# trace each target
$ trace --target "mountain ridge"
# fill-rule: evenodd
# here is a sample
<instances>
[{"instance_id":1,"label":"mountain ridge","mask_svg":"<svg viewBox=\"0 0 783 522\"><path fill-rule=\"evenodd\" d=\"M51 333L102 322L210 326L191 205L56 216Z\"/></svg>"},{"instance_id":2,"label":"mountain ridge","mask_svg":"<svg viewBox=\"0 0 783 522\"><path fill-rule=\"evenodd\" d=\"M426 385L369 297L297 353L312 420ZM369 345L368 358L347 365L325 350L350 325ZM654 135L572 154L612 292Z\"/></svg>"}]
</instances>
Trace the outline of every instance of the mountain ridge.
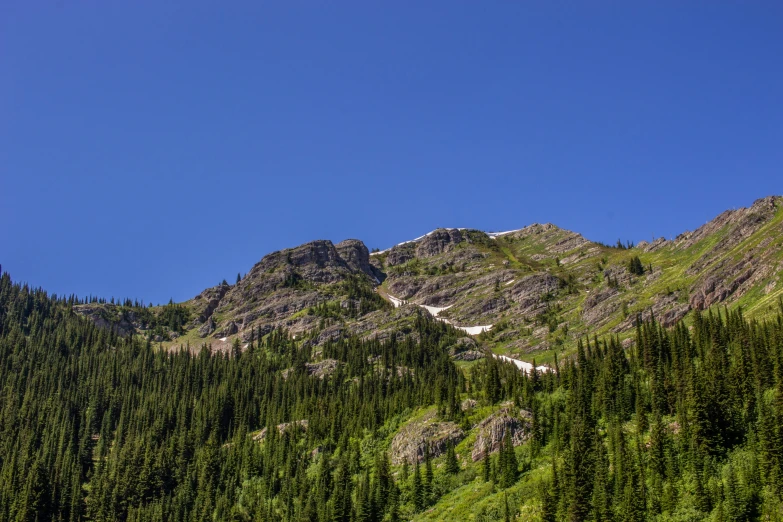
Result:
<instances>
[{"instance_id":1,"label":"mountain ridge","mask_svg":"<svg viewBox=\"0 0 783 522\"><path fill-rule=\"evenodd\" d=\"M656 316L666 327L674 324L692 310L705 310L716 305L741 305L759 317L765 315L764 303L780 293L783 268L783 217L781 196L768 196L742 208L725 211L695 230L683 232L673 239L660 238L635 245L605 245L550 223L529 225L515 230L490 233L468 228L441 228L381 251L371 252L361 240L349 239L336 243L322 239L267 254L234 285L221 284L179 305L189 310L189 322L179 331L158 332L154 340L176 344L189 341L196 346L208 340L219 348L235 336L244 342L282 327L299 336L309 336L316 345L344 335L375 336L393 330L405 333L414 311L397 310L392 303L399 301L423 313L422 306L445 308L437 317L462 328L489 325L479 339L484 347L505 355L550 357L558 350L567 349L588 332L609 333L629 337L638 319ZM133 320L124 321L121 331L148 334L148 329L133 326ZM75 311L95 318L95 306L79 305Z\"/></svg>"}]
</instances>

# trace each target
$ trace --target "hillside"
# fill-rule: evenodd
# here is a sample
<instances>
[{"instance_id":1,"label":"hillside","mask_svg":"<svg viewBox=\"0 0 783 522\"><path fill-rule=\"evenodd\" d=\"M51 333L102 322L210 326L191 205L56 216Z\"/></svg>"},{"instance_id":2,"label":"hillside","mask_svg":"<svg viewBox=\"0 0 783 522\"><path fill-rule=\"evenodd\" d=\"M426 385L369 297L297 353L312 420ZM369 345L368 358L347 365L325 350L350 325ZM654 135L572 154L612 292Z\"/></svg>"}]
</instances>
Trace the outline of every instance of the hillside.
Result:
<instances>
[{"instance_id":1,"label":"hillside","mask_svg":"<svg viewBox=\"0 0 783 522\"><path fill-rule=\"evenodd\" d=\"M695 231L683 233L672 240L662 238L632 246L599 244L551 224L536 224L514 231L493 233L464 229L440 229L372 255L361 240L347 240L336 244L324 239L267 255L234 285L224 284L208 289L181 305L189 320L178 329L154 332L134 317L134 308L101 304L97 314L95 304L76 306L76 311L113 324L123 332L146 333L169 346L210 344L213 349L227 349L236 337L243 345L280 327L317 345L353 334L365 339L407 333L419 309L475 335L482 348L525 361L539 360L551 365L555 353L569 354L584 335L616 334L630 340L638 320L654 317L668 327L695 311L717 306L742 307L747 318L769 317L783 289L783 197L768 197L754 202L752 206L724 212ZM152 310L154 315L166 312L164 307Z\"/></svg>"},{"instance_id":2,"label":"hillside","mask_svg":"<svg viewBox=\"0 0 783 522\"><path fill-rule=\"evenodd\" d=\"M696 231L637 245L601 245L547 223L496 234L464 229L441 229L372 255L360 240L317 241L267 255L233 285L224 281L186 302L155 307L53 296L0 277L0 520L192 520L377 522L403 520L664 521L687 520L783 520L783 219L782 198L765 198L746 208L725 212Z\"/></svg>"}]
</instances>

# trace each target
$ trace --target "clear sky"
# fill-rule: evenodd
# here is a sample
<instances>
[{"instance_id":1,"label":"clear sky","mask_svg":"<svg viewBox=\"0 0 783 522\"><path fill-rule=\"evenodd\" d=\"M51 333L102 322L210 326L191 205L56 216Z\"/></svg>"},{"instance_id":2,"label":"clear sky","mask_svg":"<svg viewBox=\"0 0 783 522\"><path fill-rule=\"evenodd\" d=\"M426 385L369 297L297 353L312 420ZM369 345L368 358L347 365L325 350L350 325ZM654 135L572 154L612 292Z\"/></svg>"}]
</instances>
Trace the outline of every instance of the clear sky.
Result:
<instances>
[{"instance_id":1,"label":"clear sky","mask_svg":"<svg viewBox=\"0 0 783 522\"><path fill-rule=\"evenodd\" d=\"M55 292L138 298L150 302L187 299L204 288L246 272L266 253L315 239L361 238L371 247L385 248L440 226L506 230L548 221L606 242L674 235L697 227L725 209L749 205L757 198L783 191L783 2L764 2L474 2L157 1L93 2L6 0L0 3L0 264L15 278Z\"/></svg>"}]
</instances>

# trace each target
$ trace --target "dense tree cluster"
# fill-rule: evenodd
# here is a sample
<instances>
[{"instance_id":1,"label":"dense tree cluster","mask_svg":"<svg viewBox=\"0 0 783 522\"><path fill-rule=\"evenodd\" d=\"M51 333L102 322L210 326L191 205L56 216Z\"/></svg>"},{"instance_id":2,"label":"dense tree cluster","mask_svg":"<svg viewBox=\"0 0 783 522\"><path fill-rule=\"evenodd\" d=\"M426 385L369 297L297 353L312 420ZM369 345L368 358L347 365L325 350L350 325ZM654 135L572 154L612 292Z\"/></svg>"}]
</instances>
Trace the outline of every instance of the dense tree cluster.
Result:
<instances>
[{"instance_id":1,"label":"dense tree cluster","mask_svg":"<svg viewBox=\"0 0 783 522\"><path fill-rule=\"evenodd\" d=\"M583 339L572 358L554 362L555 372L523 374L513 366L489 357L463 372L453 364L447 351L462 333L420 314L410 332L384 341L347 338L317 347L319 357L337 360L333 374L315 376L307 371L317 348L278 329L224 354L204 348L166 351L144 339L120 337L71 312L74 302L14 283L2 273L0 291L0 520L154 520L158 521L223 520L380 522L407 518L435 503L447 489L465 480L491 481L496 489L510 492L534 470L546 470L534 502L540 520L599 521L684 520L781 520L783 510L783 314L770 323L748 322L739 311L717 311L694 316L690 327L681 323L668 331L653 321L639 326L632 346L624 349L618 338ZM507 432L499 452L487 455L471 474L449 443L444 455L392 467L387 444L399 426L416 408L432 406L442 418L461 423L466 419L459 402L469 397L486 406L510 400L530 412L530 439L516 450ZM497 517L513 519L520 505L509 492Z\"/></svg>"},{"instance_id":2,"label":"dense tree cluster","mask_svg":"<svg viewBox=\"0 0 783 522\"><path fill-rule=\"evenodd\" d=\"M310 359L310 347L298 345L286 332L277 331L231 355L202 350L163 351L143 339L119 337L74 314L68 301L13 283L5 273L0 280L0 462L0 520L377 520L396 511L397 494L386 453L379 450L369 456L359 444L382 427L385 421L418 406L443 403L442 412L455 411L459 375L443 347L458 334L444 324L418 318L415 335L399 342L394 338L384 343L351 339L325 345L324 355L341 361L333 375L321 379L307 375L304 363Z\"/></svg>"}]
</instances>

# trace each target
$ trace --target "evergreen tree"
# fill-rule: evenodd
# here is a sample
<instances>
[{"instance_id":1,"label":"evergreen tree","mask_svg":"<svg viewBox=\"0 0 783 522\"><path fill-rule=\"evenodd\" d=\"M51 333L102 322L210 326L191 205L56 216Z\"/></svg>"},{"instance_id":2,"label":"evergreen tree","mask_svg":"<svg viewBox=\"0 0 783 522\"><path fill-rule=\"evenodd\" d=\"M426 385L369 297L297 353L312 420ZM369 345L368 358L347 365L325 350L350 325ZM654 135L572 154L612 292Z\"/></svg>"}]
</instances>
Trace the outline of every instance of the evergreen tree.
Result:
<instances>
[{"instance_id":1,"label":"evergreen tree","mask_svg":"<svg viewBox=\"0 0 783 522\"><path fill-rule=\"evenodd\" d=\"M518 471L518 463L513 446L511 438L511 429L507 427L503 439L501 450L499 457L500 473L500 487L507 488L516 483Z\"/></svg>"},{"instance_id":2,"label":"evergreen tree","mask_svg":"<svg viewBox=\"0 0 783 522\"><path fill-rule=\"evenodd\" d=\"M450 439L447 446L445 465L445 471L450 474L456 474L460 471L460 466L457 458L453 443Z\"/></svg>"}]
</instances>

